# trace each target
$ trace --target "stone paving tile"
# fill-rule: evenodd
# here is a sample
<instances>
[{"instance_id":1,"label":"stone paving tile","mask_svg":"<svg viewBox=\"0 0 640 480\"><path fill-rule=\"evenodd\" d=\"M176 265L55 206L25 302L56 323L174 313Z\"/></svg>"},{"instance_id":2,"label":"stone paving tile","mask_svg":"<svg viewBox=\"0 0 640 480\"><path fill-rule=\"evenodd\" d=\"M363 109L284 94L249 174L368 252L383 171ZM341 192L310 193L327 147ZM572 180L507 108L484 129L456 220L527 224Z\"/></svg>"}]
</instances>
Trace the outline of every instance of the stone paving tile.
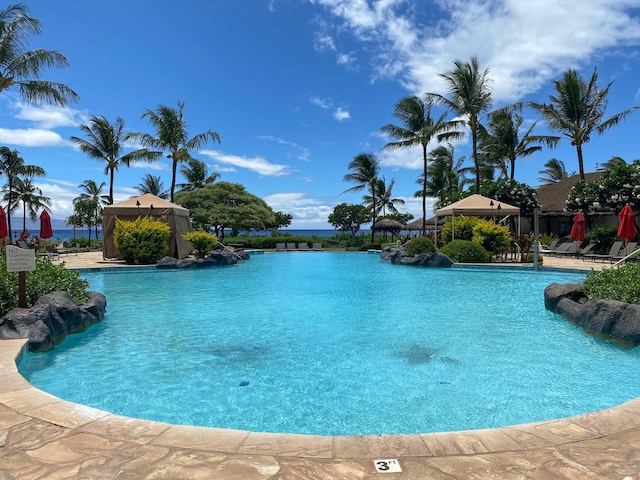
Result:
<instances>
[{"instance_id":1,"label":"stone paving tile","mask_svg":"<svg viewBox=\"0 0 640 480\"><path fill-rule=\"evenodd\" d=\"M270 455L292 457L325 458L332 458L333 454L333 441L332 437L307 435L284 435L269 433L251 432L237 451L239 453Z\"/></svg>"},{"instance_id":2,"label":"stone paving tile","mask_svg":"<svg viewBox=\"0 0 640 480\"><path fill-rule=\"evenodd\" d=\"M79 430L109 437L137 443L145 444L154 440L160 435L170 428L170 424L149 421L133 418L110 414L80 427Z\"/></svg>"},{"instance_id":3,"label":"stone paving tile","mask_svg":"<svg viewBox=\"0 0 640 480\"><path fill-rule=\"evenodd\" d=\"M0 394L0 402L20 413L27 413L32 410L40 408L44 406L61 402L60 398L30 386L27 381L29 388L20 388L22 383L18 382L19 384L17 389ZM26 381L20 375L14 375L14 377L22 378L25 383Z\"/></svg>"},{"instance_id":4,"label":"stone paving tile","mask_svg":"<svg viewBox=\"0 0 640 480\"><path fill-rule=\"evenodd\" d=\"M399 456L423 456L431 454L420 435L380 435L376 436L346 436L334 437L334 444L335 458L369 458L369 459L394 457Z\"/></svg>"},{"instance_id":5,"label":"stone paving tile","mask_svg":"<svg viewBox=\"0 0 640 480\"><path fill-rule=\"evenodd\" d=\"M432 456L453 455L464 455L497 451L516 451L524 448L521 444L499 429L473 431L436 433L420 435Z\"/></svg>"},{"instance_id":6,"label":"stone paving tile","mask_svg":"<svg viewBox=\"0 0 640 480\"><path fill-rule=\"evenodd\" d=\"M237 430L199 427L177 425L173 425L152 442L154 445L169 446L205 450L209 451L233 453L237 451L248 437L250 432Z\"/></svg>"},{"instance_id":7,"label":"stone paving tile","mask_svg":"<svg viewBox=\"0 0 640 480\"><path fill-rule=\"evenodd\" d=\"M101 410L86 406L64 401L60 401L56 403L52 403L36 409L28 411L28 414L33 417L38 418L47 422L66 427L72 428L84 425L102 417L109 415L109 413Z\"/></svg>"}]
</instances>

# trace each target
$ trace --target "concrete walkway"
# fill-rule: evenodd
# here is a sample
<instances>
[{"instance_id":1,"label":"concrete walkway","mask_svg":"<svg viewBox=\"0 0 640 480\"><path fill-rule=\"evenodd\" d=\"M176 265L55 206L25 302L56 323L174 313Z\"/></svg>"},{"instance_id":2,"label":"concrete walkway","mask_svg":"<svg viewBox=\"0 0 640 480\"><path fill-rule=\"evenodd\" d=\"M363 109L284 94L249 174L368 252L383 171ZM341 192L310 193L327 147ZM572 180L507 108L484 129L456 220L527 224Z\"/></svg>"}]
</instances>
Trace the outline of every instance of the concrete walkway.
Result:
<instances>
[{"instance_id":1,"label":"concrete walkway","mask_svg":"<svg viewBox=\"0 0 640 480\"><path fill-rule=\"evenodd\" d=\"M506 480L594 480L599 479L640 480L640 398L610 409L555 421L512 426L498 429L428 434L336 437L272 434L165 424L123 417L65 401L34 388L17 371L16 360L24 349L25 340L2 340L0 344L0 479L117 479L326 480L404 479L419 480L487 479ZM90 254L79 254L73 266L106 266L90 262ZM72 254L66 266L72 267Z\"/></svg>"}]
</instances>

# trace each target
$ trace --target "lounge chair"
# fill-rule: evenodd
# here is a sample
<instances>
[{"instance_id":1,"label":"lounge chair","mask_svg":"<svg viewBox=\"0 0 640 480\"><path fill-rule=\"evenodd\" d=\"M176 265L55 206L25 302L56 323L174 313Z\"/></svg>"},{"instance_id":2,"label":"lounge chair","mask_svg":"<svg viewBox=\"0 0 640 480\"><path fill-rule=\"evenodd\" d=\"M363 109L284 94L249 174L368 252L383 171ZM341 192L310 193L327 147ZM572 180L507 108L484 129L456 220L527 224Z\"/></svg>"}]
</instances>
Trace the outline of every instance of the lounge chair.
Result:
<instances>
[{"instance_id":1,"label":"lounge chair","mask_svg":"<svg viewBox=\"0 0 640 480\"><path fill-rule=\"evenodd\" d=\"M625 250L624 243L620 250L618 254L614 256L609 259L612 263L616 261L621 260L627 256L627 255L632 253L636 250L638 242L629 242L627 247Z\"/></svg>"},{"instance_id":2,"label":"lounge chair","mask_svg":"<svg viewBox=\"0 0 640 480\"><path fill-rule=\"evenodd\" d=\"M313 251L323 251L323 248L322 243L320 243L314 242L312 247Z\"/></svg>"},{"instance_id":3,"label":"lounge chair","mask_svg":"<svg viewBox=\"0 0 640 480\"><path fill-rule=\"evenodd\" d=\"M297 251L296 245L295 242L291 242L286 244L286 250L289 251Z\"/></svg>"},{"instance_id":4,"label":"lounge chair","mask_svg":"<svg viewBox=\"0 0 640 480\"><path fill-rule=\"evenodd\" d=\"M38 254L41 257L46 257L52 260L59 260L59 253L55 247L51 246L45 246L45 251Z\"/></svg>"},{"instance_id":5,"label":"lounge chair","mask_svg":"<svg viewBox=\"0 0 640 480\"><path fill-rule=\"evenodd\" d=\"M588 253L591 249L593 249L596 244L594 243L590 243L582 249L578 250L575 243L574 242L574 246L563 252L559 252L558 255L574 255L577 257L583 256Z\"/></svg>"},{"instance_id":6,"label":"lounge chair","mask_svg":"<svg viewBox=\"0 0 640 480\"><path fill-rule=\"evenodd\" d=\"M285 244L286 243L276 243L276 252L280 252L285 251L287 250Z\"/></svg>"},{"instance_id":7,"label":"lounge chair","mask_svg":"<svg viewBox=\"0 0 640 480\"><path fill-rule=\"evenodd\" d=\"M543 254L546 253L550 253L554 252L559 241L558 239L554 239L549 245L542 244L541 242L538 242L538 251ZM532 248L532 253L533 251L533 246Z\"/></svg>"},{"instance_id":8,"label":"lounge chair","mask_svg":"<svg viewBox=\"0 0 640 480\"><path fill-rule=\"evenodd\" d=\"M583 260L590 259L594 262L598 259L606 260L610 260L618 255L623 245L623 241L615 241L612 246L608 254L587 254L582 256Z\"/></svg>"},{"instance_id":9,"label":"lounge chair","mask_svg":"<svg viewBox=\"0 0 640 480\"><path fill-rule=\"evenodd\" d=\"M309 251L309 246L307 242L302 242L304 243L298 243L298 250L303 251Z\"/></svg>"},{"instance_id":10,"label":"lounge chair","mask_svg":"<svg viewBox=\"0 0 640 480\"><path fill-rule=\"evenodd\" d=\"M566 253L571 249L573 249L573 254L574 252L575 254L576 250L575 242L571 241L572 242L566 242L562 244L554 250L550 252L547 253L552 256L561 254Z\"/></svg>"}]
</instances>

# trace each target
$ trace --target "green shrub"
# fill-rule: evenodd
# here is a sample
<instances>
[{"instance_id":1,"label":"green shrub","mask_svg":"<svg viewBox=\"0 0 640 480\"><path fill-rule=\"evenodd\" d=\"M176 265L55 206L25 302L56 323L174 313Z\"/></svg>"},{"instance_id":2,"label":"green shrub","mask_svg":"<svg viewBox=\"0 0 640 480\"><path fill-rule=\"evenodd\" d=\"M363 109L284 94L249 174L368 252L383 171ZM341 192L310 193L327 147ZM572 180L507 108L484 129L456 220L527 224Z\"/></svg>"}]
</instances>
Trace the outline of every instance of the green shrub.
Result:
<instances>
[{"instance_id":1,"label":"green shrub","mask_svg":"<svg viewBox=\"0 0 640 480\"><path fill-rule=\"evenodd\" d=\"M126 262L130 264L150 264L157 263L159 259L165 255L168 249L168 241L170 233L170 228L166 223L145 218L139 217L133 221L124 221L117 219L114 229L114 244Z\"/></svg>"},{"instance_id":2,"label":"green shrub","mask_svg":"<svg viewBox=\"0 0 640 480\"><path fill-rule=\"evenodd\" d=\"M555 240L558 238L556 234L550 233L544 233L539 235L539 237L541 244L545 245L549 245Z\"/></svg>"},{"instance_id":3,"label":"green shrub","mask_svg":"<svg viewBox=\"0 0 640 480\"><path fill-rule=\"evenodd\" d=\"M182 235L184 239L192 244L195 252L194 255L198 258L202 258L217 245L218 241L217 236L203 231L193 231Z\"/></svg>"},{"instance_id":4,"label":"green shrub","mask_svg":"<svg viewBox=\"0 0 640 480\"><path fill-rule=\"evenodd\" d=\"M481 245L489 252L493 254L504 253L510 245L511 241L510 235L508 227L495 224L494 222L490 220L479 219L473 229L473 241Z\"/></svg>"},{"instance_id":5,"label":"green shrub","mask_svg":"<svg viewBox=\"0 0 640 480\"><path fill-rule=\"evenodd\" d=\"M468 240L460 240L456 239L443 246L440 251L451 258L455 263L487 263L491 261L491 254L483 247L479 244Z\"/></svg>"},{"instance_id":6,"label":"green shrub","mask_svg":"<svg viewBox=\"0 0 640 480\"><path fill-rule=\"evenodd\" d=\"M608 269L597 272L593 271L587 275L585 282L587 299L607 299L620 301L635 304L640 304L640 264L636 263L629 263L617 269Z\"/></svg>"},{"instance_id":7,"label":"green shrub","mask_svg":"<svg viewBox=\"0 0 640 480\"><path fill-rule=\"evenodd\" d=\"M434 245L431 239L425 236L419 236L409 241L404 247L405 252L410 255L413 256L421 254L433 254L436 250Z\"/></svg>"},{"instance_id":8,"label":"green shrub","mask_svg":"<svg viewBox=\"0 0 640 480\"><path fill-rule=\"evenodd\" d=\"M608 253L614 243L617 239L617 229L614 227L597 226L586 232L585 239L588 243L595 243L593 251L596 253L604 254Z\"/></svg>"},{"instance_id":9,"label":"green shrub","mask_svg":"<svg viewBox=\"0 0 640 480\"><path fill-rule=\"evenodd\" d=\"M82 304L90 300L89 281L80 278L79 272L70 270L61 265L55 265L47 258L36 258L36 270L25 272L27 306L32 306L41 296L54 291L63 291L68 292L77 304ZM7 272L5 254L0 257L0 317L5 315L9 310L18 307L18 272Z\"/></svg>"},{"instance_id":10,"label":"green shrub","mask_svg":"<svg viewBox=\"0 0 640 480\"><path fill-rule=\"evenodd\" d=\"M468 217L461 216L457 216L453 222L451 217L446 217L441 233L441 239L444 245L453 240L452 235L455 235L455 240L466 240L471 241L473 238L473 229L480 219L477 217L472 216Z\"/></svg>"}]
</instances>

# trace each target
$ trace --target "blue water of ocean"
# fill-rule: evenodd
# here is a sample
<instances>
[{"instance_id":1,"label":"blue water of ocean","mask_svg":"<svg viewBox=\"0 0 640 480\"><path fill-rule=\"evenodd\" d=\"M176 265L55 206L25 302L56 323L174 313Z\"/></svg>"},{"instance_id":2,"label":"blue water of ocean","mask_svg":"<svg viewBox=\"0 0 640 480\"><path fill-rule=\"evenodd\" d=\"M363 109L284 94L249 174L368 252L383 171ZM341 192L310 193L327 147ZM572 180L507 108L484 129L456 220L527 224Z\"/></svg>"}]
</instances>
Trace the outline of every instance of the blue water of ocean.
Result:
<instances>
[{"instance_id":1,"label":"blue water of ocean","mask_svg":"<svg viewBox=\"0 0 640 480\"><path fill-rule=\"evenodd\" d=\"M390 265L371 253L289 252L258 255L231 268L86 273L92 288L107 295L109 306L104 321L77 335L70 335L57 349L46 353L29 353L20 364L20 372L37 387L65 399L123 415L173 423L262 431L333 435L414 433L485 428L564 417L613 406L639 396L640 348L629 350L595 337L544 309L543 289L552 282L572 283L584 280L584 274L490 269L431 269Z\"/></svg>"}]
</instances>

